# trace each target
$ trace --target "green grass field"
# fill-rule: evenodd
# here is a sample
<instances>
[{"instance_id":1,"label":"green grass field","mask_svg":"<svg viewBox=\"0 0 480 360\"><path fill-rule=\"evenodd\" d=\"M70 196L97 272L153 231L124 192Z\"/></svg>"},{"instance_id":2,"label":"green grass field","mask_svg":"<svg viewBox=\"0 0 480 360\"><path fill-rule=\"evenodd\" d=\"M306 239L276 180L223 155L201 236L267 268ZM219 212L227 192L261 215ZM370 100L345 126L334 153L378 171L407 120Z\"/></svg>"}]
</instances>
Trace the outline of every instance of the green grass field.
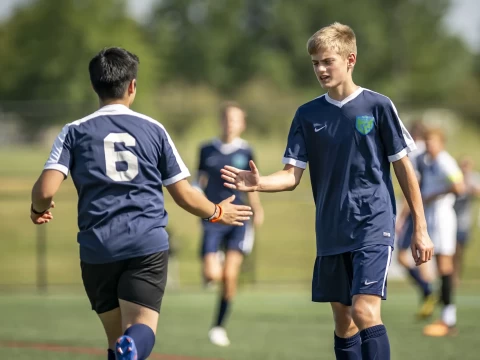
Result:
<instances>
[{"instance_id":1,"label":"green grass field","mask_svg":"<svg viewBox=\"0 0 480 360\"><path fill-rule=\"evenodd\" d=\"M248 260L250 270L254 264L255 286L250 284L246 273L242 279L244 284L234 305L234 312L229 325L229 334L233 343L229 349L216 349L207 342L206 336L216 298L213 293L200 291L199 220L179 209L167 195L166 205L170 215L169 229L174 233L173 246L177 249L179 290L169 290L164 300L155 352L177 356L151 358L166 360L224 359L281 360L332 359L332 323L329 306L310 303L309 285L315 253L314 222L314 208L307 173L300 186L293 192L278 194L261 194L267 216L265 224L257 234L254 254ZM93 354L104 351L104 335L99 321L90 310L80 286L78 247L76 243L76 194L70 179L65 182L56 199L55 220L46 227L47 241L47 279L51 289L47 296L32 295L31 288L36 283L36 230L29 220L30 190L48 156L49 149L41 148L0 149L0 236L3 242L0 257L0 341L2 359L102 359L107 356ZM466 257L465 282L458 294L460 337L444 339L428 339L421 336L422 324L412 321L416 300L413 290L402 282L390 282L389 300L384 303L384 319L388 326L392 347L392 359L436 359L480 359L480 345L476 331L480 322L480 264L478 260L480 249L479 232L477 227ZM250 141L256 146L258 162L263 174L280 169L284 140ZM452 138L448 148L455 156L479 152L476 129L465 126L461 136ZM198 141L187 139L176 144L189 168L194 171ZM66 352L53 345L67 347L78 346Z\"/></svg>"},{"instance_id":2,"label":"green grass field","mask_svg":"<svg viewBox=\"0 0 480 360\"><path fill-rule=\"evenodd\" d=\"M156 345L154 350L156 354L176 355L176 357L151 357L152 359L177 360L213 359L236 360L308 360L333 359L332 339L333 331L330 310L328 304L315 304L309 301L309 292L297 287L288 290L260 289L243 289L234 303L234 309L228 327L232 345L225 349L215 347L208 342L206 334L209 327L216 298L213 292L191 291L167 291L162 309ZM82 293L68 295L39 296L24 294L0 296L0 306L2 317L0 324L0 344L2 359L48 359L55 360L78 359L105 359L105 355L86 355L64 352L54 352L51 345L75 346L85 352L102 351L105 347L103 328L94 313L90 311L86 298ZM431 360L478 359L480 350L477 331L480 318L480 290L476 287L464 287L457 296L460 335L455 338L426 338L421 336L422 324L412 320L417 301L410 288L397 284L389 288L389 299L383 303L384 321L387 325L392 349L392 360L416 359ZM46 349L50 344L50 350L37 350L20 347L33 343ZM17 348L10 348L12 340L16 342Z\"/></svg>"}]
</instances>

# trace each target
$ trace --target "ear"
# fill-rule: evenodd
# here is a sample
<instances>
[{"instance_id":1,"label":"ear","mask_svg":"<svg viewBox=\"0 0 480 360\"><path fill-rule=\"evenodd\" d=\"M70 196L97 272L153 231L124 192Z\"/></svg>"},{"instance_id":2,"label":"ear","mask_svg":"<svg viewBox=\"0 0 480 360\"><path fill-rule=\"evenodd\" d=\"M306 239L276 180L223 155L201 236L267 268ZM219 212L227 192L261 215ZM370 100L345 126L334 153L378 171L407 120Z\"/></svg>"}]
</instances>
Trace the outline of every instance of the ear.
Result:
<instances>
[{"instance_id":1,"label":"ear","mask_svg":"<svg viewBox=\"0 0 480 360\"><path fill-rule=\"evenodd\" d=\"M128 89L128 93L129 95L134 93L136 89L136 79L133 79L129 84Z\"/></svg>"},{"instance_id":2,"label":"ear","mask_svg":"<svg viewBox=\"0 0 480 360\"><path fill-rule=\"evenodd\" d=\"M357 58L356 55L357 54L351 53L347 56L347 67L351 69L355 66Z\"/></svg>"}]
</instances>

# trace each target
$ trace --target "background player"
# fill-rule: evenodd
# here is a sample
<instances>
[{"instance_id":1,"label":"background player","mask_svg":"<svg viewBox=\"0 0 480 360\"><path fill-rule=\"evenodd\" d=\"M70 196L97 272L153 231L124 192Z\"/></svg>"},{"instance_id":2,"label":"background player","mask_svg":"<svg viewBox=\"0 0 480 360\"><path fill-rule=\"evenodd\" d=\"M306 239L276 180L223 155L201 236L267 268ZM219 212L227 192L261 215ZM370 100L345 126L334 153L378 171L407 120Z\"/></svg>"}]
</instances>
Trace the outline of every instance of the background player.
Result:
<instances>
[{"instance_id":1,"label":"background player","mask_svg":"<svg viewBox=\"0 0 480 360\"><path fill-rule=\"evenodd\" d=\"M222 132L220 138L215 139L201 147L198 171L198 184L209 200L214 202L224 197L236 196L234 203L239 204L249 203L254 213L253 221L255 226L260 226L263 222L264 214L258 193L248 193L248 199L245 199L245 194L224 187L220 172L224 165L232 164L239 169L249 169L249 163L253 158L252 148L240 137L246 126L245 113L238 103L232 102L226 102L220 108L220 118ZM209 338L212 343L219 346L226 346L230 344L224 325L231 302L236 292L238 278L243 260L245 255L250 253L253 247L254 237L254 230L249 222L243 227L238 227L204 222L201 253L203 260L203 275L206 281L222 281L220 298L213 326L209 332ZM222 258L218 254L225 249L223 265Z\"/></svg>"},{"instance_id":2,"label":"background player","mask_svg":"<svg viewBox=\"0 0 480 360\"><path fill-rule=\"evenodd\" d=\"M89 68L91 83L99 98L100 109L87 117L66 125L55 141L49 158L32 191L31 218L35 225L47 223L54 218L49 209L54 206L52 199L70 172L78 194L78 237L83 282L92 307L100 317L108 339L108 360L121 359L142 360L148 357L154 345L159 313L167 279L168 237L165 229L168 218L165 210L162 186L166 187L177 204L194 215L224 224L241 226L251 215L249 207L231 204L234 196L216 205L190 186L186 179L189 173L165 128L153 119L129 109L135 98L138 57L123 49L111 48L103 50L90 61Z\"/></svg>"},{"instance_id":3,"label":"background player","mask_svg":"<svg viewBox=\"0 0 480 360\"><path fill-rule=\"evenodd\" d=\"M441 278L441 299L443 304L442 319L424 327L424 334L428 336L443 336L456 333L456 308L452 299L453 289L452 279L453 271L453 257L455 253L457 225L454 208L455 196L461 194L464 190L463 176L454 158L449 155L444 149L445 137L443 130L439 129L429 129L426 133L426 153L418 157L418 169L421 179L421 189L428 229L435 247L435 251L438 274Z\"/></svg>"},{"instance_id":4,"label":"background player","mask_svg":"<svg viewBox=\"0 0 480 360\"><path fill-rule=\"evenodd\" d=\"M456 250L454 258L454 282L455 286L459 284L463 266L464 251L470 237L473 215L473 202L475 198L480 196L480 173L474 171L474 165L473 160L469 157L462 157L459 163L463 176L465 187L465 192L457 197L454 207L457 217L457 239Z\"/></svg>"},{"instance_id":5,"label":"background player","mask_svg":"<svg viewBox=\"0 0 480 360\"><path fill-rule=\"evenodd\" d=\"M396 226L396 235L398 236L397 247L397 257L399 264L406 269L408 274L420 291L422 298L422 304L417 314L417 318L426 318L432 316L438 298L432 292L431 278L428 267L428 263L417 266L411 261L411 253L410 248L413 231L413 222L407 202L403 198L402 207L397 217ZM426 129L425 125L420 121L415 121L412 125L410 131L412 138L415 142L417 149L408 154L414 168L416 168L416 158L425 152L425 146L424 137ZM418 170L416 170L418 178L419 177Z\"/></svg>"},{"instance_id":6,"label":"background player","mask_svg":"<svg viewBox=\"0 0 480 360\"><path fill-rule=\"evenodd\" d=\"M253 161L250 162L251 172L228 166L221 171L226 187L243 191L279 192L293 190L299 184L305 167L309 164L311 185L316 208L316 229L317 251L312 284L312 300L318 302L331 302L335 324L334 347L337 359L390 359L390 347L387 333L381 319L381 300L386 298L386 280L392 252L395 221L395 202L390 174L391 162L412 213L415 225L412 240L412 253L417 265L432 259L433 246L427 232L421 197L414 169L406 155L416 147L402 123L392 102L386 96L358 87L351 78L356 61L356 40L354 32L348 26L336 23L318 31L309 39L307 46L317 79L327 93L299 107L292 122L283 161L284 169L268 176L261 176Z\"/></svg>"}]
</instances>

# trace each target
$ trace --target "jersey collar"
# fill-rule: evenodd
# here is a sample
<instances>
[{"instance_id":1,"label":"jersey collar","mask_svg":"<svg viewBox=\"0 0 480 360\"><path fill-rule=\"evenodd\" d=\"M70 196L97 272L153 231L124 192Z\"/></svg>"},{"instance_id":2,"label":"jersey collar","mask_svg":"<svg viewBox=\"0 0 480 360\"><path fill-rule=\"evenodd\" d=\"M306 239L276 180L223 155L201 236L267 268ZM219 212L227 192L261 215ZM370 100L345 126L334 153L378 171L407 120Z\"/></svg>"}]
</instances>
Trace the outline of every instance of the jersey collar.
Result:
<instances>
[{"instance_id":1,"label":"jersey collar","mask_svg":"<svg viewBox=\"0 0 480 360\"><path fill-rule=\"evenodd\" d=\"M230 143L224 143L219 139L217 138L212 141L213 146L223 154L227 155L245 147L245 141L240 138L237 138Z\"/></svg>"},{"instance_id":2,"label":"jersey collar","mask_svg":"<svg viewBox=\"0 0 480 360\"><path fill-rule=\"evenodd\" d=\"M340 108L344 106L347 103L351 101L361 94L364 89L361 87L359 87L356 91L343 100L342 101L338 101L333 99L330 97L329 98L328 91L325 95L325 97L326 101Z\"/></svg>"},{"instance_id":3,"label":"jersey collar","mask_svg":"<svg viewBox=\"0 0 480 360\"><path fill-rule=\"evenodd\" d=\"M122 104L113 104L109 105L106 105L97 110L97 112L105 112L109 113L116 112L121 112L130 111L130 109L126 106Z\"/></svg>"}]
</instances>

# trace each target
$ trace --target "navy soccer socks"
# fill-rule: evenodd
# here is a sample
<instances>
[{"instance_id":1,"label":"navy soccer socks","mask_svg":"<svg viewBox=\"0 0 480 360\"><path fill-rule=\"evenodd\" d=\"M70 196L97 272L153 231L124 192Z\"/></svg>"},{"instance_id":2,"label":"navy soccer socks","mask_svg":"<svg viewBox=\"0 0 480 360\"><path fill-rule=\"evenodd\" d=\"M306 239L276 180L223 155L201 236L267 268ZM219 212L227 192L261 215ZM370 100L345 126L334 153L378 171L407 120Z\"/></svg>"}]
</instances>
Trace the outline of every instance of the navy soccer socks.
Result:
<instances>
[{"instance_id":1,"label":"navy soccer socks","mask_svg":"<svg viewBox=\"0 0 480 360\"><path fill-rule=\"evenodd\" d=\"M336 358L338 360L362 360L362 352L360 332L351 337L347 338L341 338L334 334L334 347Z\"/></svg>"},{"instance_id":2,"label":"navy soccer socks","mask_svg":"<svg viewBox=\"0 0 480 360\"><path fill-rule=\"evenodd\" d=\"M386 329L384 325L377 325L360 331L361 341L362 341L361 348L362 360L390 360L390 346L388 337Z\"/></svg>"},{"instance_id":3,"label":"navy soccer socks","mask_svg":"<svg viewBox=\"0 0 480 360\"><path fill-rule=\"evenodd\" d=\"M112 349L108 349L108 355L107 359L110 360L116 360L115 352Z\"/></svg>"},{"instance_id":4,"label":"navy soccer socks","mask_svg":"<svg viewBox=\"0 0 480 360\"><path fill-rule=\"evenodd\" d=\"M229 309L230 305L230 301L226 299L222 296L218 308L217 320L216 318L215 326L222 327Z\"/></svg>"},{"instance_id":5,"label":"navy soccer socks","mask_svg":"<svg viewBox=\"0 0 480 360\"><path fill-rule=\"evenodd\" d=\"M124 334L120 339L120 341L128 341L133 340L133 344L131 343L126 345L133 349L131 359L140 360L145 360L151 353L153 349L155 342L155 335L153 331L149 326L142 324L135 324L127 329ZM117 359L126 359L131 360L128 356L129 351L123 351L127 356L121 357L117 352Z\"/></svg>"},{"instance_id":6,"label":"navy soccer socks","mask_svg":"<svg viewBox=\"0 0 480 360\"><path fill-rule=\"evenodd\" d=\"M409 267L408 272L410 276L421 289L422 289L424 297L425 297L429 296L432 292L432 288L431 284L423 279L418 268L414 267L416 268L410 268Z\"/></svg>"}]
</instances>

